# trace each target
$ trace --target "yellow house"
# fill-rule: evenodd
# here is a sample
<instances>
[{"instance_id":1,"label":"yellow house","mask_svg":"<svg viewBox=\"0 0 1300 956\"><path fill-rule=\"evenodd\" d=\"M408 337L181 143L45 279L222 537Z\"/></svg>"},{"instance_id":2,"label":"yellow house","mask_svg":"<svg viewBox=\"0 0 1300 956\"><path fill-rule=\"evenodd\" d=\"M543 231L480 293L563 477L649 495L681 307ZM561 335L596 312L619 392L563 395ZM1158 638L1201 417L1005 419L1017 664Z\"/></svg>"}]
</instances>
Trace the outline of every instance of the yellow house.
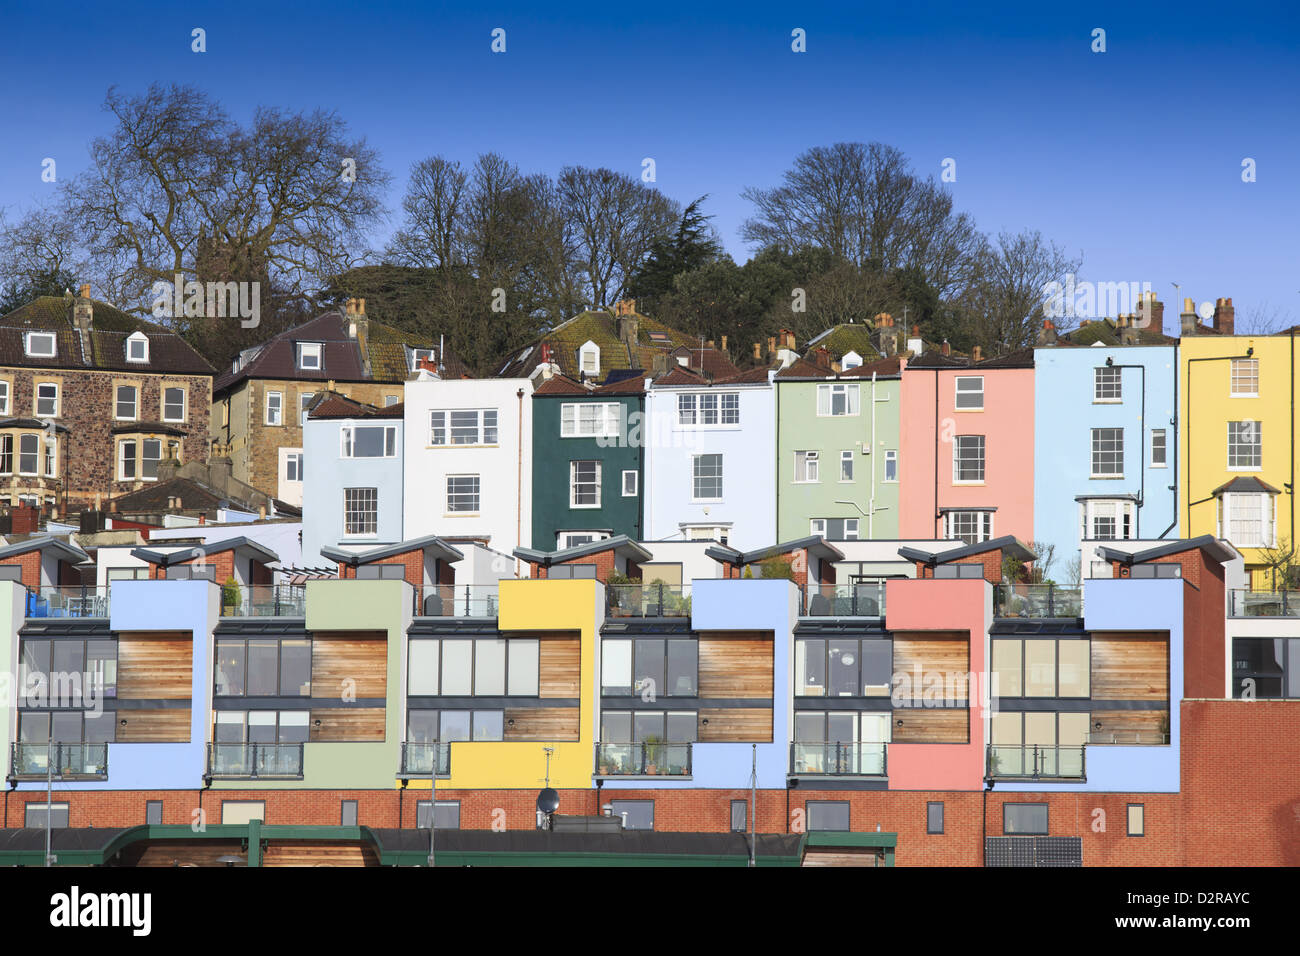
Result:
<instances>
[{"instance_id":1,"label":"yellow house","mask_svg":"<svg viewBox=\"0 0 1300 956\"><path fill-rule=\"evenodd\" d=\"M1208 533L1228 539L1244 555L1253 588L1266 590L1284 586L1275 567L1296 541L1294 494L1297 443L1296 376L1298 355L1295 331L1277 335L1235 334L1231 299L1218 299L1212 327L1199 325L1190 298L1184 301L1179 368L1179 400L1180 536L1191 537Z\"/></svg>"}]
</instances>

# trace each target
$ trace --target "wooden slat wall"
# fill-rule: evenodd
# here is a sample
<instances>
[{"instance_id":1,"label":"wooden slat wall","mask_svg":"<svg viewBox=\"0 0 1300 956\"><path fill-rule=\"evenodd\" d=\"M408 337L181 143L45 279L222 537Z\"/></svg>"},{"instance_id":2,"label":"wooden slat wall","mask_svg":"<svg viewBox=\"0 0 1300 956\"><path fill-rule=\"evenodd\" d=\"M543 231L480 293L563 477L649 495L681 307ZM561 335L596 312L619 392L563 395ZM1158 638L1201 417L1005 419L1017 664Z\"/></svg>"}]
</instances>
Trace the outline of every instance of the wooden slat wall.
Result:
<instances>
[{"instance_id":1,"label":"wooden slat wall","mask_svg":"<svg viewBox=\"0 0 1300 956\"><path fill-rule=\"evenodd\" d=\"M580 709L575 707L555 707L551 708L522 708L506 709L504 713L506 724L504 731L504 740L565 741L575 741L579 739L580 723ZM510 725L512 719L515 725Z\"/></svg>"},{"instance_id":2,"label":"wooden slat wall","mask_svg":"<svg viewBox=\"0 0 1300 956\"><path fill-rule=\"evenodd\" d=\"M895 710L892 715L893 722L892 739L894 743L966 743L969 739L969 711L965 709L921 708L910 708L905 710ZM903 725L897 726L901 718Z\"/></svg>"},{"instance_id":3,"label":"wooden slat wall","mask_svg":"<svg viewBox=\"0 0 1300 956\"><path fill-rule=\"evenodd\" d=\"M1098 700L1154 700L1167 701L1169 696L1169 671L1168 640L1166 635L1105 633L1094 633L1091 640L1091 697Z\"/></svg>"},{"instance_id":4,"label":"wooden slat wall","mask_svg":"<svg viewBox=\"0 0 1300 956\"><path fill-rule=\"evenodd\" d=\"M362 867L379 865L379 859L370 847L362 846L282 843L269 846L263 854L262 865L269 867Z\"/></svg>"},{"instance_id":5,"label":"wooden slat wall","mask_svg":"<svg viewBox=\"0 0 1300 956\"><path fill-rule=\"evenodd\" d=\"M317 698L341 699L346 687L350 688L357 698L384 698L386 694L387 644L385 632L317 632L312 635L312 697ZM350 680L355 684L344 684Z\"/></svg>"},{"instance_id":6,"label":"wooden slat wall","mask_svg":"<svg viewBox=\"0 0 1300 956\"><path fill-rule=\"evenodd\" d=\"M218 862L219 857L233 855L245 860L236 866L246 866L247 855L240 843L214 842L206 840L200 843L164 842L130 845L123 850L122 855L116 865L146 867L196 866L201 867L226 867L225 863Z\"/></svg>"},{"instance_id":7,"label":"wooden slat wall","mask_svg":"<svg viewBox=\"0 0 1300 956\"><path fill-rule=\"evenodd\" d=\"M1162 730L1167 733L1169 715L1168 711L1094 711L1091 715L1090 733L1094 740L1104 743L1105 734L1118 734L1117 744L1133 743L1133 733L1141 733L1143 741L1150 740L1153 744L1160 739Z\"/></svg>"},{"instance_id":8,"label":"wooden slat wall","mask_svg":"<svg viewBox=\"0 0 1300 956\"><path fill-rule=\"evenodd\" d=\"M124 632L118 637L117 695L119 699L191 699L193 640L188 632L166 632L152 633Z\"/></svg>"},{"instance_id":9,"label":"wooden slat wall","mask_svg":"<svg viewBox=\"0 0 1300 956\"><path fill-rule=\"evenodd\" d=\"M771 632L701 632L699 638L699 698L752 699L772 698L774 685L773 668L774 643Z\"/></svg>"},{"instance_id":10,"label":"wooden slat wall","mask_svg":"<svg viewBox=\"0 0 1300 956\"><path fill-rule=\"evenodd\" d=\"M132 710L119 712L115 738L117 742L188 742L190 738L191 711L189 707L180 709L152 710ZM127 720L125 726L121 722L122 718Z\"/></svg>"},{"instance_id":11,"label":"wooden slat wall","mask_svg":"<svg viewBox=\"0 0 1300 956\"><path fill-rule=\"evenodd\" d=\"M572 699L580 697L581 671L580 636L562 633L561 635L543 635L539 637L539 696L543 698L563 698Z\"/></svg>"},{"instance_id":12,"label":"wooden slat wall","mask_svg":"<svg viewBox=\"0 0 1300 956\"><path fill-rule=\"evenodd\" d=\"M806 852L801 863L802 867L868 867L883 866L884 862L877 862L876 850L856 849L842 849L810 848Z\"/></svg>"},{"instance_id":13,"label":"wooden slat wall","mask_svg":"<svg viewBox=\"0 0 1300 956\"><path fill-rule=\"evenodd\" d=\"M963 680L954 679L953 690L957 696L950 695L948 675L965 674L970 670L969 635L965 632L927 633L895 633L893 658L894 673L909 675L909 685L914 682L913 676L919 666L922 683L920 687L912 687L912 698L919 699L926 697L926 682L932 675L942 677L944 684L940 699L964 699L968 691Z\"/></svg>"},{"instance_id":14,"label":"wooden slat wall","mask_svg":"<svg viewBox=\"0 0 1300 956\"><path fill-rule=\"evenodd\" d=\"M383 741L385 737L385 708L333 708L312 710L310 714L310 731L309 738L311 742L334 742ZM315 725L318 719L321 726Z\"/></svg>"},{"instance_id":15,"label":"wooden slat wall","mask_svg":"<svg viewBox=\"0 0 1300 956\"><path fill-rule=\"evenodd\" d=\"M770 742L773 738L773 716L771 708L721 708L705 709L701 708L698 713L697 733L699 742Z\"/></svg>"}]
</instances>

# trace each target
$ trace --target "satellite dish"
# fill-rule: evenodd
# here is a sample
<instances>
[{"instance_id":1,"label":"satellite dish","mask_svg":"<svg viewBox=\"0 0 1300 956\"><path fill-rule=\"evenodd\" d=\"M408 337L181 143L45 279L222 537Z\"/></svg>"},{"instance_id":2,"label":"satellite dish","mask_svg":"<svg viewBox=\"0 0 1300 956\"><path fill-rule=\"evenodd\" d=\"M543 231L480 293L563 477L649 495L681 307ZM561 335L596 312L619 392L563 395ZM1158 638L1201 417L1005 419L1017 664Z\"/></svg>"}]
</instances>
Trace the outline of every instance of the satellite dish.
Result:
<instances>
[{"instance_id":1,"label":"satellite dish","mask_svg":"<svg viewBox=\"0 0 1300 956\"><path fill-rule=\"evenodd\" d=\"M540 812L547 814L553 813L558 809L560 800L558 793L555 789L547 787L541 791L537 799L537 807Z\"/></svg>"}]
</instances>

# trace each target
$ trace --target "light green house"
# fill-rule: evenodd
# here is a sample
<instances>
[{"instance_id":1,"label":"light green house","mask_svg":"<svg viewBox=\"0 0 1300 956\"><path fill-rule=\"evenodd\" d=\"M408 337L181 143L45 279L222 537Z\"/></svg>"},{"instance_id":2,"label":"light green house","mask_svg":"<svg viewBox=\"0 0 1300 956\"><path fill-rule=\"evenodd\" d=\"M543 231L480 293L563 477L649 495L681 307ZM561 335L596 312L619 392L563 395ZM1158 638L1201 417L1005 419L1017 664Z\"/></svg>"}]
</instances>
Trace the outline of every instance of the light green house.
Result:
<instances>
[{"instance_id":1,"label":"light green house","mask_svg":"<svg viewBox=\"0 0 1300 956\"><path fill-rule=\"evenodd\" d=\"M899 408L902 361L897 357L879 359L841 369L800 359L777 375L777 540L788 541L819 533L830 540L899 538L899 484L902 464L899 460Z\"/></svg>"}]
</instances>

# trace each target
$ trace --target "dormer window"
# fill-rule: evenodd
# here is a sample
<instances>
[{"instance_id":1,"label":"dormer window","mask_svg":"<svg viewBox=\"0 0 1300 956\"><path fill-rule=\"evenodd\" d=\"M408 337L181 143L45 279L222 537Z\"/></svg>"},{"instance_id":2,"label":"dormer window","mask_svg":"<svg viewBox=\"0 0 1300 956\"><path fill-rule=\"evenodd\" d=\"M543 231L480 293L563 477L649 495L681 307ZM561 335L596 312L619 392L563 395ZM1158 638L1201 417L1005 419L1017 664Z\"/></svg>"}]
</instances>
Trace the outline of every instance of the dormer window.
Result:
<instances>
[{"instance_id":1,"label":"dormer window","mask_svg":"<svg viewBox=\"0 0 1300 956\"><path fill-rule=\"evenodd\" d=\"M855 351L851 351L842 356L841 366L843 370L847 370L859 367L864 363L861 355Z\"/></svg>"},{"instance_id":2,"label":"dormer window","mask_svg":"<svg viewBox=\"0 0 1300 956\"><path fill-rule=\"evenodd\" d=\"M28 332L26 336L25 350L28 357L53 358L56 354L56 335L52 332Z\"/></svg>"},{"instance_id":3,"label":"dormer window","mask_svg":"<svg viewBox=\"0 0 1300 956\"><path fill-rule=\"evenodd\" d=\"M149 359L149 340L142 332L136 332L126 339L126 358L128 362L137 363L147 363Z\"/></svg>"},{"instance_id":4,"label":"dormer window","mask_svg":"<svg viewBox=\"0 0 1300 956\"><path fill-rule=\"evenodd\" d=\"M436 365L434 361L434 351L431 349L411 349L411 371L416 371L421 368L421 362L427 361Z\"/></svg>"},{"instance_id":5,"label":"dormer window","mask_svg":"<svg viewBox=\"0 0 1300 956\"><path fill-rule=\"evenodd\" d=\"M600 371L600 349L595 343L589 340L579 348L579 362L581 372L586 375L598 375Z\"/></svg>"},{"instance_id":6,"label":"dormer window","mask_svg":"<svg viewBox=\"0 0 1300 956\"><path fill-rule=\"evenodd\" d=\"M320 371L322 367L322 343L299 343L298 370Z\"/></svg>"}]
</instances>

